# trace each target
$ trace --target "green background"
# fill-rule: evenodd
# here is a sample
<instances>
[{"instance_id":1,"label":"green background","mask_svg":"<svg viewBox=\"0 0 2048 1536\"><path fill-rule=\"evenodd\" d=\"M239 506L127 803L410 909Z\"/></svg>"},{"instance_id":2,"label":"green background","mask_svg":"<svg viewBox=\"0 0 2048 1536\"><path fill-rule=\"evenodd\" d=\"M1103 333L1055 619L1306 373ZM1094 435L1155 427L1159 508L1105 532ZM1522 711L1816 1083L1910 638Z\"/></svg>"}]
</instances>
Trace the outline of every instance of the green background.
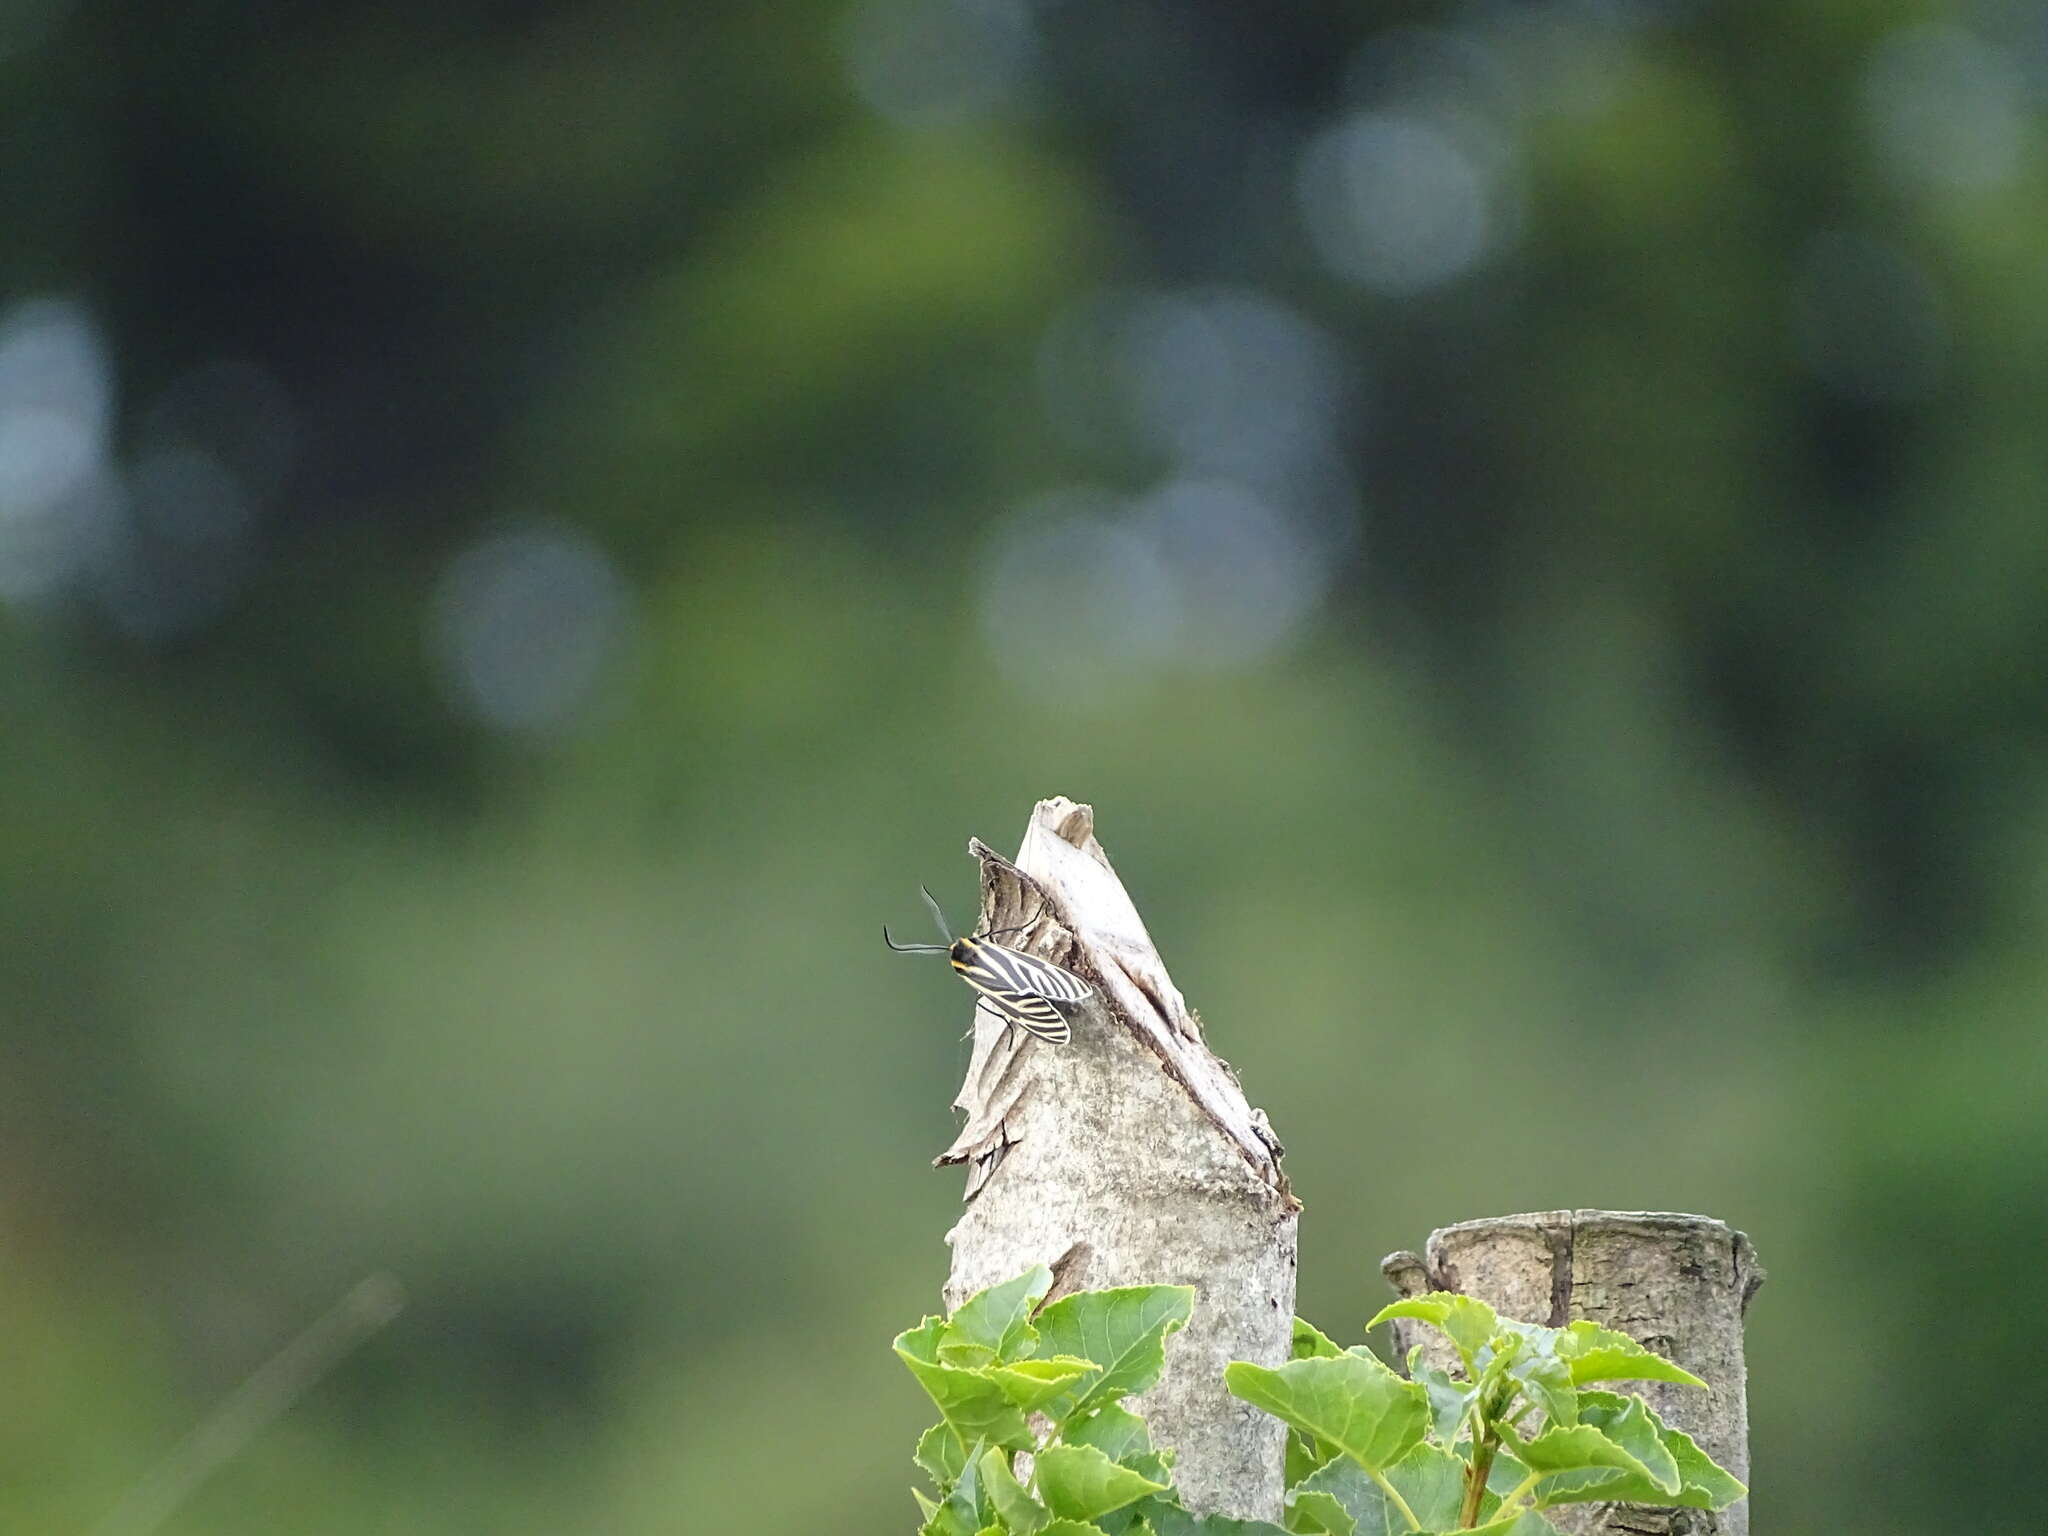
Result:
<instances>
[{"instance_id":1,"label":"green background","mask_svg":"<svg viewBox=\"0 0 2048 1536\"><path fill-rule=\"evenodd\" d=\"M2009 1391L2030 1366L2023 1295L2043 1259L2048 587L2048 8L2031 0L1241 5L1193 0L176 5L11 0L0 17L0 1529L88 1531L220 1398L368 1273L399 1276L408 1310L237 1454L164 1528L174 1533L904 1531L912 1440L928 1414L886 1341L935 1304L961 1181L926 1164L950 1140L967 1002L940 966L885 955L883 919L923 938L920 880L965 919L972 833L1009 848L1038 796L1084 798L1178 981L1285 1141L1304 1213L1300 1310L1347 1342L1385 1298L1378 1258L1460 1218L1571 1205L1707 1211L1751 1232L1772 1277L1750 1316L1750 1404L1759 1531L2038 1531L2036 1426Z\"/></svg>"}]
</instances>

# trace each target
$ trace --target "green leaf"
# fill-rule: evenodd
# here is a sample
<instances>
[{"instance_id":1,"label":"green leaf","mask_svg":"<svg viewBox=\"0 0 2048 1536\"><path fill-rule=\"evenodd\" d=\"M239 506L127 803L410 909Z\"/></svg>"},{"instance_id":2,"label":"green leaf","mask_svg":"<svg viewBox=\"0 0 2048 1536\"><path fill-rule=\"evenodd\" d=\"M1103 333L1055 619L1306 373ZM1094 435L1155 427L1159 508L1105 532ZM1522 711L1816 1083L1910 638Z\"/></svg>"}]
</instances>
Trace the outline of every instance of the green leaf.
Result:
<instances>
[{"instance_id":1,"label":"green leaf","mask_svg":"<svg viewBox=\"0 0 2048 1536\"><path fill-rule=\"evenodd\" d=\"M1444 1331L1456 1346L1471 1375L1473 1356L1499 1331L1499 1319L1493 1308L1482 1301L1456 1292L1431 1292L1422 1296L1396 1301L1383 1308L1367 1324L1368 1330L1394 1318L1411 1318L1426 1322Z\"/></svg>"},{"instance_id":2,"label":"green leaf","mask_svg":"<svg viewBox=\"0 0 2048 1536\"><path fill-rule=\"evenodd\" d=\"M1324 1490L1305 1488L1293 1489L1288 1496L1288 1530L1310 1536L1355 1536L1356 1520L1333 1493ZM1359 1470L1351 1467L1346 1468L1355 1473Z\"/></svg>"},{"instance_id":3,"label":"green leaf","mask_svg":"<svg viewBox=\"0 0 2048 1536\"><path fill-rule=\"evenodd\" d=\"M1118 1510L1149 1494L1163 1492L1167 1486L1120 1465L1096 1447L1081 1445L1052 1445L1037 1453L1034 1479L1040 1499L1051 1512L1060 1517L1087 1520Z\"/></svg>"},{"instance_id":4,"label":"green leaf","mask_svg":"<svg viewBox=\"0 0 2048 1536\"><path fill-rule=\"evenodd\" d=\"M928 1429L920 1438L914 1456L915 1463L928 1474L943 1492L959 1478L966 1459L966 1447L948 1424L943 1421Z\"/></svg>"},{"instance_id":5,"label":"green leaf","mask_svg":"<svg viewBox=\"0 0 2048 1536\"><path fill-rule=\"evenodd\" d=\"M945 1318L929 1314L919 1324L897 1336L892 1346L899 1355L908 1353L925 1362L938 1364L937 1346L947 1327Z\"/></svg>"},{"instance_id":6,"label":"green leaf","mask_svg":"<svg viewBox=\"0 0 2048 1536\"><path fill-rule=\"evenodd\" d=\"M1031 1309L1051 1286L1051 1271L1042 1264L1010 1281L978 1292L955 1310L938 1345L937 1360L948 1365L970 1368L1031 1356L1036 1339L1029 1321Z\"/></svg>"},{"instance_id":7,"label":"green leaf","mask_svg":"<svg viewBox=\"0 0 2048 1536\"><path fill-rule=\"evenodd\" d=\"M1107 1536L1100 1526L1077 1520L1059 1519L1041 1528L1037 1536Z\"/></svg>"},{"instance_id":8,"label":"green leaf","mask_svg":"<svg viewBox=\"0 0 2048 1536\"><path fill-rule=\"evenodd\" d=\"M983 1368L982 1373L999 1385L1016 1405L1027 1413L1037 1411L1042 1405L1063 1394L1070 1385L1098 1369L1093 1362L1068 1356L1059 1356L1043 1360L1023 1360L1010 1365L991 1365Z\"/></svg>"},{"instance_id":9,"label":"green leaf","mask_svg":"<svg viewBox=\"0 0 2048 1536\"><path fill-rule=\"evenodd\" d=\"M1458 1439L1458 1433L1475 1395L1475 1389L1468 1384L1454 1381L1446 1371L1422 1362L1418 1345L1410 1354L1407 1362L1410 1379L1422 1386L1427 1394L1434 1427L1438 1438L1446 1449L1454 1449Z\"/></svg>"},{"instance_id":10,"label":"green leaf","mask_svg":"<svg viewBox=\"0 0 2048 1536\"><path fill-rule=\"evenodd\" d=\"M1747 1494L1746 1486L1715 1462L1687 1433L1665 1425L1639 1397L1626 1399L1612 1393L1590 1390L1581 1393L1582 1420L1603 1428L1633 1408L1641 1409L1675 1468L1680 1485L1675 1494L1659 1488L1649 1480L1616 1473L1587 1492L1584 1497L1715 1510L1725 1508ZM1552 1503L1576 1501L1556 1497Z\"/></svg>"},{"instance_id":11,"label":"green leaf","mask_svg":"<svg viewBox=\"0 0 2048 1536\"><path fill-rule=\"evenodd\" d=\"M1579 1384L1608 1380L1665 1381L1705 1388L1709 1384L1667 1359L1648 1350L1628 1335L1604 1328L1585 1320L1578 1320L1561 1330L1556 1349L1558 1356L1568 1362L1573 1382Z\"/></svg>"},{"instance_id":12,"label":"green leaf","mask_svg":"<svg viewBox=\"0 0 2048 1536\"><path fill-rule=\"evenodd\" d=\"M1148 1425L1142 1417L1119 1405L1105 1404L1083 1418L1068 1423L1060 1437L1068 1444L1089 1445L1101 1450L1114 1461L1123 1462L1132 1454L1152 1451Z\"/></svg>"},{"instance_id":13,"label":"green leaf","mask_svg":"<svg viewBox=\"0 0 2048 1536\"><path fill-rule=\"evenodd\" d=\"M1490 1492L1504 1499L1520 1487L1529 1474L1528 1469L1514 1460L1511 1452L1496 1455L1489 1469L1488 1486ZM1469 1461L1469 1444L1461 1455Z\"/></svg>"},{"instance_id":14,"label":"green leaf","mask_svg":"<svg viewBox=\"0 0 2048 1536\"><path fill-rule=\"evenodd\" d=\"M926 1515L926 1522L921 1528L921 1536L976 1536L987 1523L982 1509L975 1464L981 1449L978 1444L968 1457L960 1479L941 1501L935 1503L913 1490L921 1509Z\"/></svg>"},{"instance_id":15,"label":"green leaf","mask_svg":"<svg viewBox=\"0 0 2048 1536\"><path fill-rule=\"evenodd\" d=\"M1347 1354L1335 1357L1294 1360L1274 1370L1241 1361L1226 1366L1224 1383L1235 1396L1334 1446L1370 1469L1383 1470L1421 1441L1429 1424L1429 1404L1424 1388L1401 1378L1376 1358Z\"/></svg>"},{"instance_id":16,"label":"green leaf","mask_svg":"<svg viewBox=\"0 0 2048 1536\"><path fill-rule=\"evenodd\" d=\"M897 1336L893 1347L964 1444L982 1441L1012 1449L1030 1449L1035 1442L1023 1414L1000 1384L982 1372L943 1365L936 1360L936 1351L945 1326L942 1319L928 1318L918 1327Z\"/></svg>"},{"instance_id":17,"label":"green leaf","mask_svg":"<svg viewBox=\"0 0 2048 1536\"><path fill-rule=\"evenodd\" d=\"M1042 1406L1041 1410L1058 1423L1154 1386L1164 1366L1164 1337L1184 1326L1193 1309L1194 1289L1188 1286L1145 1286L1076 1293L1045 1307L1036 1318L1040 1356L1071 1356L1095 1362L1101 1369Z\"/></svg>"},{"instance_id":18,"label":"green leaf","mask_svg":"<svg viewBox=\"0 0 2048 1536\"><path fill-rule=\"evenodd\" d=\"M1035 1536L1051 1519L1050 1511L1030 1497L1017 1480L1007 1458L1001 1450L991 1447L981 1458L980 1466L982 1486L987 1492L989 1504L1001 1521L1004 1528L1015 1536Z\"/></svg>"},{"instance_id":19,"label":"green leaf","mask_svg":"<svg viewBox=\"0 0 2048 1536\"><path fill-rule=\"evenodd\" d=\"M1409 1506L1424 1531L1447 1530L1455 1526L1460 1511L1465 1463L1439 1448L1420 1444L1384 1472L1387 1481ZM1317 1472L1296 1494L1323 1494L1334 1498L1354 1523L1357 1536L1410 1536L1414 1528L1385 1490L1363 1470L1348 1462L1338 1462Z\"/></svg>"},{"instance_id":20,"label":"green leaf","mask_svg":"<svg viewBox=\"0 0 2048 1536\"><path fill-rule=\"evenodd\" d=\"M1465 1462L1441 1449L1426 1443L1416 1447L1386 1471L1387 1480L1403 1497L1425 1528L1437 1523L1447 1529L1454 1525L1462 1496Z\"/></svg>"},{"instance_id":21,"label":"green leaf","mask_svg":"<svg viewBox=\"0 0 2048 1536\"><path fill-rule=\"evenodd\" d=\"M1508 1424L1499 1426L1506 1452L1531 1473L1539 1474L1535 1492L1538 1507L1556 1502L1575 1502L1593 1496L1611 1480L1606 1473L1619 1472L1648 1480L1662 1495L1680 1491L1673 1459L1658 1444L1655 1471L1603 1429L1587 1422L1569 1427L1553 1427L1524 1442ZM1636 1448L1642 1445L1641 1420L1626 1430Z\"/></svg>"},{"instance_id":22,"label":"green leaf","mask_svg":"<svg viewBox=\"0 0 2048 1536\"><path fill-rule=\"evenodd\" d=\"M946 1499L946 1506L957 1514L963 1527L976 1532L994 1517L980 1483L979 1466L984 1454L984 1446L978 1440L969 1450L961 1475Z\"/></svg>"},{"instance_id":23,"label":"green leaf","mask_svg":"<svg viewBox=\"0 0 2048 1536\"><path fill-rule=\"evenodd\" d=\"M1643 1398L1635 1395L1622 1400L1614 1394L1601 1393L1597 1417L1582 1411L1581 1422L1598 1429L1644 1467L1654 1483L1667 1492L1676 1493L1681 1485L1675 1458L1663 1443L1660 1432L1664 1429Z\"/></svg>"},{"instance_id":24,"label":"green leaf","mask_svg":"<svg viewBox=\"0 0 2048 1536\"><path fill-rule=\"evenodd\" d=\"M1119 1460L1119 1464L1153 1481L1170 1485L1174 1452L1162 1449L1131 1454Z\"/></svg>"},{"instance_id":25,"label":"green leaf","mask_svg":"<svg viewBox=\"0 0 2048 1536\"><path fill-rule=\"evenodd\" d=\"M1502 1377L1513 1382L1528 1398L1542 1408L1550 1426L1569 1427L1577 1422L1577 1395L1568 1365L1556 1353L1560 1330L1503 1319L1500 1324L1501 1331L1478 1356L1483 1397L1498 1402L1487 1389L1491 1378Z\"/></svg>"},{"instance_id":26,"label":"green leaf","mask_svg":"<svg viewBox=\"0 0 2048 1536\"><path fill-rule=\"evenodd\" d=\"M1297 1316L1293 1321L1291 1345L1291 1359L1333 1357L1345 1351L1312 1324Z\"/></svg>"},{"instance_id":27,"label":"green leaf","mask_svg":"<svg viewBox=\"0 0 2048 1536\"><path fill-rule=\"evenodd\" d=\"M1302 1482L1317 1469L1327 1464L1341 1454L1336 1447L1327 1444L1315 1436L1290 1427L1288 1431L1285 1454L1284 1477L1286 1485L1291 1488Z\"/></svg>"}]
</instances>

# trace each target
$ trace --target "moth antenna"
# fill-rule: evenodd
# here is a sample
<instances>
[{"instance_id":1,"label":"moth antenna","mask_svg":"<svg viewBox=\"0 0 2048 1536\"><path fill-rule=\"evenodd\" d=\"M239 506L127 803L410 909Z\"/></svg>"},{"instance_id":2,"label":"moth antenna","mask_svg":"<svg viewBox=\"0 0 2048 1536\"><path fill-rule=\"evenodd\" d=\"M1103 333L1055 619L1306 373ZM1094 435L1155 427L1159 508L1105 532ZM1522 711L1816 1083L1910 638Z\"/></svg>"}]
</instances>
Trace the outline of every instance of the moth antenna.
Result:
<instances>
[{"instance_id":1,"label":"moth antenna","mask_svg":"<svg viewBox=\"0 0 2048 1536\"><path fill-rule=\"evenodd\" d=\"M1032 926L1043 916L1045 909L1045 902L1042 896L1039 905L1032 915L1021 923L1000 929L994 929L978 937L989 938L1019 931Z\"/></svg>"},{"instance_id":2,"label":"moth antenna","mask_svg":"<svg viewBox=\"0 0 2048 1536\"><path fill-rule=\"evenodd\" d=\"M955 932L947 920L936 900L928 889L921 885L920 890L940 932L942 947L949 949Z\"/></svg>"},{"instance_id":3,"label":"moth antenna","mask_svg":"<svg viewBox=\"0 0 2048 1536\"><path fill-rule=\"evenodd\" d=\"M899 945L894 942L885 924L883 929L886 946L893 951L901 953L946 953L951 945L941 946L917 944Z\"/></svg>"}]
</instances>

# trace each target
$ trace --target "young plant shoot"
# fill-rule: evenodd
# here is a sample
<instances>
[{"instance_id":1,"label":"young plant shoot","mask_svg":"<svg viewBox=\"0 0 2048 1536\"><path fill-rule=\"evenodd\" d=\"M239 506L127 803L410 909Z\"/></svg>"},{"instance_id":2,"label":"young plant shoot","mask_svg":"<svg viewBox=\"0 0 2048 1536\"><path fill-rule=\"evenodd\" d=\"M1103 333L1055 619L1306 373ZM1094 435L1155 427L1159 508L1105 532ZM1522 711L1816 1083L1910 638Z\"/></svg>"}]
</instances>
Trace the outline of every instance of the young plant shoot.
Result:
<instances>
[{"instance_id":1,"label":"young plant shoot","mask_svg":"<svg viewBox=\"0 0 2048 1536\"><path fill-rule=\"evenodd\" d=\"M1557 1530L1541 1512L1565 1504L1608 1501L1721 1510L1747 1491L1682 1432L1665 1425L1640 1397L1607 1390L1601 1383L1656 1380L1703 1388L1706 1383L1623 1334L1582 1321L1558 1329L1512 1321L1472 1297L1442 1291L1390 1304L1371 1323L1412 1317L1443 1331L1457 1354L1457 1373L1428 1366L1414 1350L1404 1378L1361 1345L1346 1349L1297 1319L1291 1361L1275 1369L1236 1361L1223 1374L1229 1392L1288 1424L1286 1524L1188 1514L1172 1489L1172 1452L1154 1448L1143 1420L1122 1402L1154 1385L1164 1365L1165 1340L1189 1319L1193 1290L1163 1285L1078 1293L1040 1307L1051 1277L1043 1267L971 1297L949 1318L930 1317L895 1340L896 1351L939 1408L942 1419L921 1437L914 1460L934 1482L936 1496L917 1493L925 1536L1385 1536L1471 1532L1481 1536L1544 1536Z\"/></svg>"}]
</instances>

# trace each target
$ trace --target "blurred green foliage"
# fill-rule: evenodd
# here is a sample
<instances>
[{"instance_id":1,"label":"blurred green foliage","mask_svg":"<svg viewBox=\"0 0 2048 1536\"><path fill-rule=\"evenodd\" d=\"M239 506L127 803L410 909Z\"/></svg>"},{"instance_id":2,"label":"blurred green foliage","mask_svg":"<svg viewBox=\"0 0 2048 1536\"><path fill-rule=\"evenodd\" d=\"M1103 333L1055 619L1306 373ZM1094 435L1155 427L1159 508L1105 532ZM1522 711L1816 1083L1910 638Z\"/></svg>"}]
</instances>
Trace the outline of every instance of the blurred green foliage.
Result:
<instances>
[{"instance_id":1,"label":"blurred green foliage","mask_svg":"<svg viewBox=\"0 0 2048 1536\"><path fill-rule=\"evenodd\" d=\"M958 1180L930 1172L963 1058L956 991L882 954L880 920L918 921L918 881L966 906L969 833L1004 844L1039 795L1085 798L1179 981L1286 1141L1305 1212L1300 1312L1341 1326L1384 1300L1376 1260L1445 1221L1557 1205L1702 1210L1750 1231L1773 1274L1751 1317L1757 1517L1775 1531L2023 1529L2031 1426L1930 1373L1948 1439L1901 1433L1898 1360L1852 1353L1876 1326L1994 1370L2022 1346L2009 1287L2041 1262L2043 990L2048 319L2048 9L2032 0L1301 5L1028 0L159 7L38 0L0 8L0 914L0 1327L11 1363L0 1431L0 1526L87 1531L221 1396L366 1273L396 1272L411 1308L198 1492L171 1532L901 1530L919 1409L885 1342L938 1289ZM1244 597L1273 540L1235 525L1205 566L1146 524L1016 511L1076 485L1116 505L1315 418L1338 508L1264 602ZM97 467L66 460L25 335L110 372ZM1525 1085L1519 1117L1426 1141L1476 1070ZM1564 1112L1591 1060L1611 1087L1597 1114ZM1193 353L1126 356L1156 318ZM1223 379L1244 316L1269 350ZM92 437L93 384L58 389Z\"/></svg>"}]
</instances>

